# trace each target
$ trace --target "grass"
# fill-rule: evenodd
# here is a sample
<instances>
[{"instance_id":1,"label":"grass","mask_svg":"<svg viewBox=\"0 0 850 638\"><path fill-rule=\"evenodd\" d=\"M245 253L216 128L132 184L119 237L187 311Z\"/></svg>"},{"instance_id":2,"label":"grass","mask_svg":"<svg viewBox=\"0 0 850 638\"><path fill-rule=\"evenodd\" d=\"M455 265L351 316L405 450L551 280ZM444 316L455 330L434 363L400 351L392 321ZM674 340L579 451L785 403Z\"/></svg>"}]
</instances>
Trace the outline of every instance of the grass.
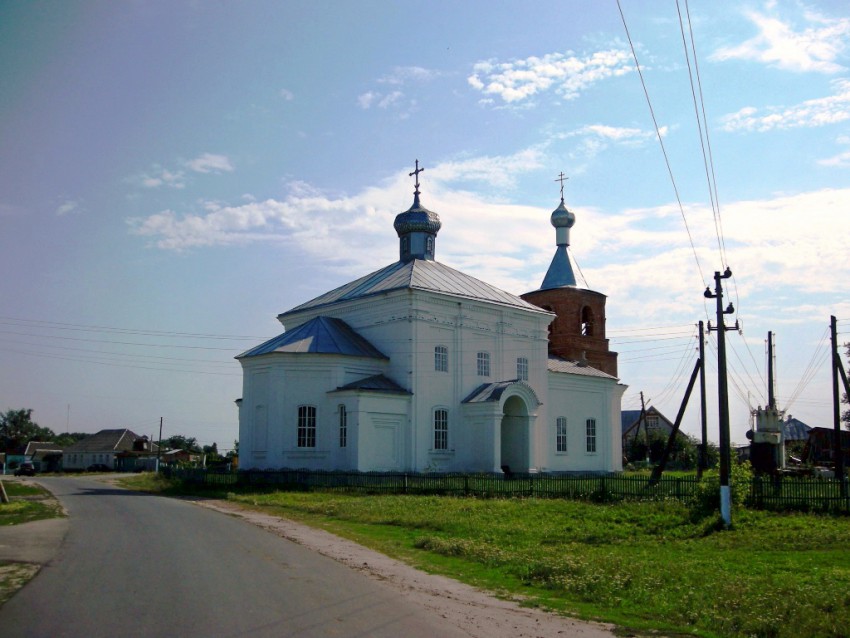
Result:
<instances>
[{"instance_id":1,"label":"grass","mask_svg":"<svg viewBox=\"0 0 850 638\"><path fill-rule=\"evenodd\" d=\"M3 485L10 500L8 504L0 503L0 526L12 525L61 516L61 509L49 493L41 487L37 485L15 481L4 481Z\"/></svg>"},{"instance_id":2,"label":"grass","mask_svg":"<svg viewBox=\"0 0 850 638\"><path fill-rule=\"evenodd\" d=\"M424 496L369 496L322 493L276 492L227 494L228 499L321 527L433 572L440 573L539 606L575 616L612 622L628 631L713 636L781 638L850 636L850 518L734 510L734 529L720 532L716 515L702 516L674 502L598 504L559 500L516 499L502 500ZM169 483L144 477L158 491L176 490Z\"/></svg>"}]
</instances>

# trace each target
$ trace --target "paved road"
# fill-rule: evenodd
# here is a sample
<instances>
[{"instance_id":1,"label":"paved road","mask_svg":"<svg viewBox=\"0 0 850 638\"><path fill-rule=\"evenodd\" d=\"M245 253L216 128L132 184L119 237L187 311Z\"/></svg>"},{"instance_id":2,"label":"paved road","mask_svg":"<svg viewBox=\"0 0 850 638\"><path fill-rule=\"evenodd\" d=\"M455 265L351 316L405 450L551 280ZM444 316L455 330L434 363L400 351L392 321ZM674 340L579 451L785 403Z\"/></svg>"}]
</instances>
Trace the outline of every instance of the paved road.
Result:
<instances>
[{"instance_id":1,"label":"paved road","mask_svg":"<svg viewBox=\"0 0 850 638\"><path fill-rule=\"evenodd\" d=\"M117 489L90 479L40 479L60 500L71 516L68 532L55 558L46 564L37 577L0 608L0 634L6 638L130 636L250 636L288 636L451 637L468 635L407 601L391 589L359 573L243 521L181 501Z\"/></svg>"}]
</instances>

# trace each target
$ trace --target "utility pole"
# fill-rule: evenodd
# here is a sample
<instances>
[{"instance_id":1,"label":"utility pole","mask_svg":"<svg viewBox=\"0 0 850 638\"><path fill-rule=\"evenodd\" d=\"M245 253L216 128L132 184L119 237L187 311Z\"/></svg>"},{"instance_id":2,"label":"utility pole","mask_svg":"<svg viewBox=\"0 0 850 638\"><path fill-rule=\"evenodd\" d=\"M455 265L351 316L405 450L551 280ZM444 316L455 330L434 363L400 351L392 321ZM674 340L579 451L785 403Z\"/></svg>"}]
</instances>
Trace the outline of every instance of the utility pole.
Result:
<instances>
[{"instance_id":1,"label":"utility pole","mask_svg":"<svg viewBox=\"0 0 850 638\"><path fill-rule=\"evenodd\" d=\"M161 417L160 422L158 447L156 459L156 472L158 475L160 463L160 458L162 447L162 437L163 417Z\"/></svg>"},{"instance_id":2,"label":"utility pole","mask_svg":"<svg viewBox=\"0 0 850 638\"><path fill-rule=\"evenodd\" d=\"M769 330L768 335L768 408L772 410L776 409L776 404L774 386L775 385L773 363L774 359L773 350L773 332Z\"/></svg>"},{"instance_id":3,"label":"utility pole","mask_svg":"<svg viewBox=\"0 0 850 638\"><path fill-rule=\"evenodd\" d=\"M707 470L708 466L707 414L706 403L705 360L704 347L705 340L704 331L704 323L701 319L698 324L699 328L699 348L700 370L700 395L701 401L700 405L701 423L701 436L702 440L700 450L697 473L698 479L702 477L703 472Z\"/></svg>"},{"instance_id":4,"label":"utility pole","mask_svg":"<svg viewBox=\"0 0 850 638\"><path fill-rule=\"evenodd\" d=\"M707 286L704 297L716 299L716 308L717 326L713 328L709 321L708 330L717 332L718 362L719 441L720 447L720 504L721 516L726 528L731 527L731 506L730 473L731 460L726 351L725 331L738 328L738 322L732 327L726 327L724 321L724 315L734 313L734 307L731 302L724 311L723 306L723 295L722 280L730 278L733 274L728 266L722 274L718 271L714 272L715 290L713 294Z\"/></svg>"},{"instance_id":5,"label":"utility pole","mask_svg":"<svg viewBox=\"0 0 850 638\"><path fill-rule=\"evenodd\" d=\"M834 430L834 462L835 478L842 480L842 496L846 496L846 488L844 461L844 456L842 446L842 440L840 406L839 370L844 371L841 365L837 335L837 320L835 316L831 316L830 321L832 360L833 404Z\"/></svg>"}]
</instances>

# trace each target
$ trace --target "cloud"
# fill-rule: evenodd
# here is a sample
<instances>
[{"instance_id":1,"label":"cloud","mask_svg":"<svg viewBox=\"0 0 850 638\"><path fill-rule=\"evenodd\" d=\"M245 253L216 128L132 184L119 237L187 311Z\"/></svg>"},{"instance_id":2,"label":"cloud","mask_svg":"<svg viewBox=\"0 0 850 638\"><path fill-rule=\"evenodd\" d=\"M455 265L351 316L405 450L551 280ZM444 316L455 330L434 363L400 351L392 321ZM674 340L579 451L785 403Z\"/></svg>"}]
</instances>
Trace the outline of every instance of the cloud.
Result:
<instances>
[{"instance_id":1,"label":"cloud","mask_svg":"<svg viewBox=\"0 0 850 638\"><path fill-rule=\"evenodd\" d=\"M171 171L155 165L151 172L142 174L131 180L137 182L142 186L146 188L157 188L164 186L177 189L181 189L185 187L185 173L182 171Z\"/></svg>"},{"instance_id":2,"label":"cloud","mask_svg":"<svg viewBox=\"0 0 850 638\"><path fill-rule=\"evenodd\" d=\"M720 48L709 57L713 60L722 61L735 59L754 60L784 70L799 72L837 73L846 69L835 61L844 51L850 38L850 18L832 19L810 12L805 15L806 21L812 25L795 32L791 25L780 20L755 11L748 11L743 14L759 29L758 35L736 46Z\"/></svg>"},{"instance_id":3,"label":"cloud","mask_svg":"<svg viewBox=\"0 0 850 638\"><path fill-rule=\"evenodd\" d=\"M440 77L441 73L437 71L416 66L409 66L405 67L395 67L391 73L381 77L376 81L379 83L402 85L412 83L422 83L430 81Z\"/></svg>"},{"instance_id":4,"label":"cloud","mask_svg":"<svg viewBox=\"0 0 850 638\"><path fill-rule=\"evenodd\" d=\"M72 213L81 211L79 202L74 201L70 200L66 200L56 209L55 214L58 216L63 216Z\"/></svg>"},{"instance_id":5,"label":"cloud","mask_svg":"<svg viewBox=\"0 0 850 638\"><path fill-rule=\"evenodd\" d=\"M279 93L280 97L287 101L293 101L295 96L293 92L287 89L283 88L284 89L280 89Z\"/></svg>"},{"instance_id":6,"label":"cloud","mask_svg":"<svg viewBox=\"0 0 850 638\"><path fill-rule=\"evenodd\" d=\"M167 251L236 244L278 243L320 267L350 275L367 273L398 259L398 239L392 227L394 218L412 202L412 181L406 168L383 182L351 195L331 196L303 182L291 182L285 198L224 204L208 202L190 213L165 210L147 217L128 220L131 233L150 238L154 245ZM706 206L686 205L686 214L702 272L698 268L676 203L669 203L649 208L604 211L568 201L578 220L571 233L571 253L592 287L614 299L610 313L631 325L665 325L671 322L695 320L705 313L704 287L721 266L712 211ZM820 294L843 295L850 272L843 235L833 231L850 207L850 188L818 190L725 204L722 219L728 262L735 274L735 302L742 312L790 318L781 297L794 298L795 304L822 303ZM439 260L508 291L521 293L539 286L556 246L549 218L558 201L553 195L551 207L532 206L478 193L467 187L470 181L509 187L517 172L540 169L544 159L539 149L530 149L512 156L459 159L427 167L422 177L422 204L440 215L443 225L436 247ZM351 237L356 237L357 250L351 250ZM811 320L811 316L799 316L798 321Z\"/></svg>"},{"instance_id":7,"label":"cloud","mask_svg":"<svg viewBox=\"0 0 850 638\"><path fill-rule=\"evenodd\" d=\"M843 168L850 167L850 150L848 151L844 151L832 157L819 160L817 163L822 166ZM850 144L850 137L841 135L837 138L836 143L845 145Z\"/></svg>"},{"instance_id":8,"label":"cloud","mask_svg":"<svg viewBox=\"0 0 850 638\"><path fill-rule=\"evenodd\" d=\"M357 105L365 111L375 107L382 109L393 109L399 111L402 118L407 118L416 106L416 99L407 98L406 93L398 88L389 91L369 90L357 96ZM377 84L389 85L395 87L401 87L412 84L421 84L432 80L440 76L440 72L416 66L396 67L388 74L376 79Z\"/></svg>"},{"instance_id":9,"label":"cloud","mask_svg":"<svg viewBox=\"0 0 850 638\"><path fill-rule=\"evenodd\" d=\"M830 125L850 119L850 80L840 79L831 82L836 94L827 97L808 100L796 105L788 107L770 106L760 110L754 107L746 107L734 113L721 117L721 129L730 132L742 130L747 131L765 132L775 129L787 129Z\"/></svg>"},{"instance_id":10,"label":"cloud","mask_svg":"<svg viewBox=\"0 0 850 638\"><path fill-rule=\"evenodd\" d=\"M627 51L611 49L594 53L580 58L571 52L547 54L541 57L533 56L523 59L499 63L493 60L479 62L474 65L473 74L466 79L471 87L487 96L496 95L509 104L519 103L539 93L552 90L565 99L576 99L582 91L599 82L609 78L623 75L633 70L631 55Z\"/></svg>"},{"instance_id":11,"label":"cloud","mask_svg":"<svg viewBox=\"0 0 850 638\"><path fill-rule=\"evenodd\" d=\"M186 165L189 169L199 173L211 173L232 172L234 168L229 159L223 155L205 153L198 157L187 162Z\"/></svg>"}]
</instances>

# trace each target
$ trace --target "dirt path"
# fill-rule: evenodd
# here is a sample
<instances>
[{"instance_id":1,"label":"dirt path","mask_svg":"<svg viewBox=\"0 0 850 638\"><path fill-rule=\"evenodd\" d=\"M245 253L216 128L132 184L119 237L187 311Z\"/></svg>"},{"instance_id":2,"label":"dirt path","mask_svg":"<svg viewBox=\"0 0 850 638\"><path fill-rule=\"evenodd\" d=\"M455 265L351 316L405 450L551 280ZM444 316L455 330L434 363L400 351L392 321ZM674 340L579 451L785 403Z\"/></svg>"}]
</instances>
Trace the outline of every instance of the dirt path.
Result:
<instances>
[{"instance_id":1,"label":"dirt path","mask_svg":"<svg viewBox=\"0 0 850 638\"><path fill-rule=\"evenodd\" d=\"M243 508L236 504L217 500L197 500L198 505L236 516L384 582L430 612L441 616L473 637L488 638L610 638L614 636L613 626L575 620L533 609L524 608L513 602L498 599L470 586L442 576L431 575L350 541L296 522Z\"/></svg>"}]
</instances>

